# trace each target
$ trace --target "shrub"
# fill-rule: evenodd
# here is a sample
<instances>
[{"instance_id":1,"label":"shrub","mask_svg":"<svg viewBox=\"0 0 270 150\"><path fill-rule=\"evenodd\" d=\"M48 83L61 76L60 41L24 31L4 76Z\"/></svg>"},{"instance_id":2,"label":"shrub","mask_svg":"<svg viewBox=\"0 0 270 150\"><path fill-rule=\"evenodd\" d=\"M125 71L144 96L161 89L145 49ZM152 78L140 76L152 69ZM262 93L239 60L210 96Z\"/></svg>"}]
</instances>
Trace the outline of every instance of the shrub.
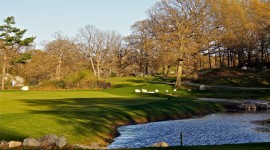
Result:
<instances>
[{"instance_id":1,"label":"shrub","mask_svg":"<svg viewBox=\"0 0 270 150\"><path fill-rule=\"evenodd\" d=\"M57 89L94 89L107 88L111 88L111 84L109 82L97 80L91 71L86 70L82 70L82 71L77 72L70 75L66 77L61 80L53 80L42 82L44 83L39 86L39 89L46 89L50 90Z\"/></svg>"}]
</instances>

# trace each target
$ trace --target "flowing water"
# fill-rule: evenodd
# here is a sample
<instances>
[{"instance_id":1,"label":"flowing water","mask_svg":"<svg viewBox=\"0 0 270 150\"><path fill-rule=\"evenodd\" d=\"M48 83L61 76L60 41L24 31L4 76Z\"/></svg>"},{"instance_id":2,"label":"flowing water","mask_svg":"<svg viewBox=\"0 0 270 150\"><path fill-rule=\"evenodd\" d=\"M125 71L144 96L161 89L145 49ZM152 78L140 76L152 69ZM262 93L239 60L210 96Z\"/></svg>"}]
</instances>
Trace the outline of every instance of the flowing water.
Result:
<instances>
[{"instance_id":1,"label":"flowing water","mask_svg":"<svg viewBox=\"0 0 270 150\"><path fill-rule=\"evenodd\" d=\"M257 124L251 122L253 121L270 119L270 112L254 112L252 113L224 113L208 115L204 117L199 118L187 119L172 121L155 122L153 123L135 125L123 126L118 129L120 136L115 138L113 143L108 146L109 149L122 148L136 148L147 147L159 142L166 142L171 146L175 146L180 145L180 133L183 132L183 145L211 145L232 144L245 143L266 142L270 142L270 132L262 132L261 128L262 129L267 127Z\"/></svg>"}]
</instances>

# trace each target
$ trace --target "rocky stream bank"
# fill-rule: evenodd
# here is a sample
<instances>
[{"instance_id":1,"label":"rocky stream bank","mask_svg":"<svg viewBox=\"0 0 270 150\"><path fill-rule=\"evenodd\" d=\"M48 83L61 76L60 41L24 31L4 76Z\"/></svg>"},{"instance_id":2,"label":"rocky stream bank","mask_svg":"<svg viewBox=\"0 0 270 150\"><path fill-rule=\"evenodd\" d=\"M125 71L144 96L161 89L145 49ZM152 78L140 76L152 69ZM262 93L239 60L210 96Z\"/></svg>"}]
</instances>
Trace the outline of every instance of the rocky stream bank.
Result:
<instances>
[{"instance_id":1,"label":"rocky stream bank","mask_svg":"<svg viewBox=\"0 0 270 150\"><path fill-rule=\"evenodd\" d=\"M25 139L21 142L22 141L9 141L9 142L2 140L0 144L0 149L42 149L46 150L57 149L107 149L104 147L98 147L100 146L96 143L91 144L90 146L86 145L76 144L71 144L73 145L68 144L67 138L63 136L61 137L59 137L53 134L49 135L47 135L36 139L30 137Z\"/></svg>"}]
</instances>

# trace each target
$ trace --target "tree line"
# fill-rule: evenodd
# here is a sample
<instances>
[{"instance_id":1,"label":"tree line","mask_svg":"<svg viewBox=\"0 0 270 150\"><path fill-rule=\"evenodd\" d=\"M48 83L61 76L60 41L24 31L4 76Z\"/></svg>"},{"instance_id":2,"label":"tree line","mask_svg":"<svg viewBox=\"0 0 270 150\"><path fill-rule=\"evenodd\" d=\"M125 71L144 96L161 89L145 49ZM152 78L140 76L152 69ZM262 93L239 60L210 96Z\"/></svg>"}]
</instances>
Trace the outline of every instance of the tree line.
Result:
<instances>
[{"instance_id":1,"label":"tree line","mask_svg":"<svg viewBox=\"0 0 270 150\"><path fill-rule=\"evenodd\" d=\"M29 82L36 84L46 80L59 80L82 70L90 70L96 79L100 79L110 76L128 76L132 75L141 76L152 74L160 74L166 77L172 73L178 77L176 83L177 87L181 85L181 73L189 74L196 80L198 70L209 68L238 67L244 67L242 66L261 68L264 66L270 67L270 0L161 0L149 9L147 13L147 19L135 22L131 27L132 33L125 37L114 31L107 31L101 30L92 25L87 25L78 30L78 34L74 37L66 37L61 31L54 34L54 40L43 43L44 50L37 50L27 46L35 39L33 37L22 40L22 36L26 30L18 34L12 30L6 30L7 27L15 24L14 19L11 25L8 22L0 27L0 44L3 75L7 71L8 73L21 75ZM14 36L14 39L9 39L8 33ZM11 46L7 41L12 42Z\"/></svg>"}]
</instances>

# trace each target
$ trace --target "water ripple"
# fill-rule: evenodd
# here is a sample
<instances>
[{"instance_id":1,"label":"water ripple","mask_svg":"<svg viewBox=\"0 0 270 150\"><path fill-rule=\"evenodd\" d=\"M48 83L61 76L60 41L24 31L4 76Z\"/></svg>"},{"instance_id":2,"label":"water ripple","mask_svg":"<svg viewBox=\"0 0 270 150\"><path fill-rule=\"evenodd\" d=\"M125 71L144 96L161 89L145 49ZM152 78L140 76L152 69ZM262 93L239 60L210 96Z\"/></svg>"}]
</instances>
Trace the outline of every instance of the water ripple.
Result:
<instances>
[{"instance_id":1,"label":"water ripple","mask_svg":"<svg viewBox=\"0 0 270 150\"><path fill-rule=\"evenodd\" d=\"M158 122L145 124L124 126L117 129L121 134L119 137L115 138L113 143L108 146L109 149L122 148L137 148L146 147L158 142L162 141L167 143L172 146L180 145L180 132L183 132L184 137L183 142L184 145L210 145L233 144L245 143L266 142L270 142L270 132L258 132L257 129L263 127L263 126L256 124L251 123L251 121L270 119L270 115L269 111L264 113L248 113L214 114L210 115L200 118Z\"/></svg>"}]
</instances>

